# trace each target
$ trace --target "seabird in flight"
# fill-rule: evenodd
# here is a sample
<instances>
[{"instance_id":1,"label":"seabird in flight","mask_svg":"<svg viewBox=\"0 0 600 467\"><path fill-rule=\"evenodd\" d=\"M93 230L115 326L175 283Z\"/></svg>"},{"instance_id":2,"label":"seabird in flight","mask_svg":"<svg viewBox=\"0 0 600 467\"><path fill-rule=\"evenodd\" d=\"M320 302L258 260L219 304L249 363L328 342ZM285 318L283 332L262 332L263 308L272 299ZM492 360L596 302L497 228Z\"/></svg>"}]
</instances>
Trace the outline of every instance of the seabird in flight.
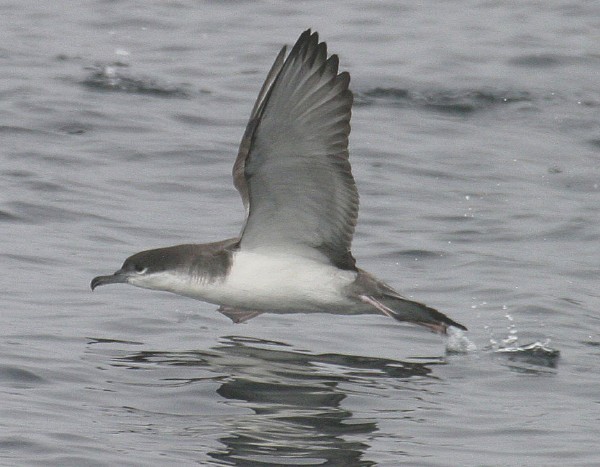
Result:
<instances>
[{"instance_id":1,"label":"seabird in flight","mask_svg":"<svg viewBox=\"0 0 600 467\"><path fill-rule=\"evenodd\" d=\"M349 89L350 75L346 72L338 73L338 55L327 56L326 44L319 41L317 33L306 30L286 57L286 46L280 51L260 91L241 142L233 170L234 185L241 195L247 215L239 237L208 244L188 244L143 251L127 258L120 269L112 275L94 277L91 288L114 283L127 283L138 287L167 291L218 305L221 312L238 323L265 313L301 313L320 312L344 315L367 314L382 314L398 320L419 324L443 335L449 326L467 329L435 309L405 298L384 282L356 266L351 250L351 243L357 219L359 198L348 157L348 141L353 95Z\"/></svg>"}]
</instances>

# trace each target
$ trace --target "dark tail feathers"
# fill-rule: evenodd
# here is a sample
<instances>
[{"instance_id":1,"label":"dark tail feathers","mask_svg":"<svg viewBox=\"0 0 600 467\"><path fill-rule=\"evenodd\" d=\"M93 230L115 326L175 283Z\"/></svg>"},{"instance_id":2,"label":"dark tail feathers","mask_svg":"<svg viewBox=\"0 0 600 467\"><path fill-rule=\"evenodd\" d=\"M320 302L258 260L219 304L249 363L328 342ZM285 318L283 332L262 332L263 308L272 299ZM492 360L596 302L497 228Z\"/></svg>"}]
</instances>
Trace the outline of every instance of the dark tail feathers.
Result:
<instances>
[{"instance_id":1,"label":"dark tail feathers","mask_svg":"<svg viewBox=\"0 0 600 467\"><path fill-rule=\"evenodd\" d=\"M462 330L468 330L465 326L456 322L444 314L423 304L402 298L393 296L386 295L378 300L393 312L393 316L396 320L410 322L426 327L432 331L441 334L446 334L448 326L453 326Z\"/></svg>"}]
</instances>

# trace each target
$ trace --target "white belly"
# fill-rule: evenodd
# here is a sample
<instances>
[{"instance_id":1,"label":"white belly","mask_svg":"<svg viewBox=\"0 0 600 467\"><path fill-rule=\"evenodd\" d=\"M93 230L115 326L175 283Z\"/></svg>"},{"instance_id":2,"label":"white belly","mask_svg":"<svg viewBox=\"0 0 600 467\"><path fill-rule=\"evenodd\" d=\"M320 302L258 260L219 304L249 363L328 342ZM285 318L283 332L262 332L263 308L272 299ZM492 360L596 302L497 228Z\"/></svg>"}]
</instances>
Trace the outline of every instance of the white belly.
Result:
<instances>
[{"instance_id":1,"label":"white belly","mask_svg":"<svg viewBox=\"0 0 600 467\"><path fill-rule=\"evenodd\" d=\"M254 252L240 252L235 253L229 274L224 280L203 284L196 284L193 290L189 290L185 294L213 303L241 309L273 311L273 312L300 311L333 311L334 308L350 306L352 302L343 295L343 290L355 280L357 273L352 271L345 271L323 263L298 256L278 254L270 255Z\"/></svg>"}]
</instances>

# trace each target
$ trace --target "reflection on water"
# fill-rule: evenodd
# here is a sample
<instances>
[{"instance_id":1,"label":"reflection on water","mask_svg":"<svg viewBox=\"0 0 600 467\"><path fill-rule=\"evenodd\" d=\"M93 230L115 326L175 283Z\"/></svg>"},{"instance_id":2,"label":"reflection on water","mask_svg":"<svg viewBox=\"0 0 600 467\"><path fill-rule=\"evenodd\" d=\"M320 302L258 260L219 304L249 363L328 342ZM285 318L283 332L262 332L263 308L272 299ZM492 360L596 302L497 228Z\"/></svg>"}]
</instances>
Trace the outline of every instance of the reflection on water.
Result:
<instances>
[{"instance_id":1,"label":"reflection on water","mask_svg":"<svg viewBox=\"0 0 600 467\"><path fill-rule=\"evenodd\" d=\"M434 358L420 363L338 354L312 354L293 350L287 344L243 337L229 336L209 351L167 352L144 351L114 358L113 363L118 366L137 369L160 366L185 367L185 377L181 382L213 381L221 383L216 392L227 401L251 410L250 414L227 418L221 421L224 434L219 440L224 447L208 454L216 461L226 464L261 465L274 463L292 465L375 465L364 458L368 445L369 434L377 431L377 423L373 420L356 418L342 403L349 395L359 393L361 386L368 393L383 379L393 379L402 385L403 381L415 377L432 378L430 366L444 363L442 359ZM214 376L206 379L206 370Z\"/></svg>"}]
</instances>

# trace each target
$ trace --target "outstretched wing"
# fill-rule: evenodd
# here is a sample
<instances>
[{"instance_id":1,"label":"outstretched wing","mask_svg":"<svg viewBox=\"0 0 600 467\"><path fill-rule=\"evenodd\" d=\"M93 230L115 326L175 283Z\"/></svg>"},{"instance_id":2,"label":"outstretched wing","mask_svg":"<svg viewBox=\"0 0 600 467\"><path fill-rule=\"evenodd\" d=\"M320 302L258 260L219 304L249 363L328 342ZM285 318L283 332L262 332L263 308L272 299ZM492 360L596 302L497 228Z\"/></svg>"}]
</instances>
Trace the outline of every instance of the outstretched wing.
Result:
<instances>
[{"instance_id":1,"label":"outstretched wing","mask_svg":"<svg viewBox=\"0 0 600 467\"><path fill-rule=\"evenodd\" d=\"M279 53L260 92L244 135L233 171L234 183L241 195L246 209L246 220L241 236L240 245L242 249L280 248L294 251L330 262L340 268L355 269L350 249L358 212L358 195L348 159L348 141L353 96L348 88L350 77L347 72L338 73L338 58L335 54L328 58L326 44L318 42L318 34L307 30L300 37L284 62L285 46Z\"/></svg>"}]
</instances>

